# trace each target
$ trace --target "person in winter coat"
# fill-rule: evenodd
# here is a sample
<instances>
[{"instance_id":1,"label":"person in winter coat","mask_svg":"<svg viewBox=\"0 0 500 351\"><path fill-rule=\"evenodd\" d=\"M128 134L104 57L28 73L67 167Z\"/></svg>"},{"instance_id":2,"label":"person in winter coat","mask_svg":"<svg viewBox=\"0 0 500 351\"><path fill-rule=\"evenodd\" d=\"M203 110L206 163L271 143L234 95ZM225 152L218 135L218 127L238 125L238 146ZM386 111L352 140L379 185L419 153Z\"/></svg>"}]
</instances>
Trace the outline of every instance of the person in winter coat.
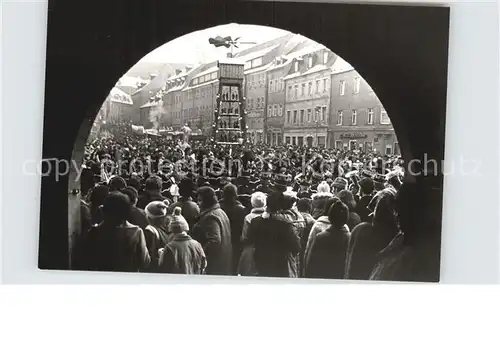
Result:
<instances>
[{"instance_id":1,"label":"person in winter coat","mask_svg":"<svg viewBox=\"0 0 500 351\"><path fill-rule=\"evenodd\" d=\"M349 216L349 208L341 201L337 198L330 208L328 216L331 224L328 229L318 235L312 245L306 259L305 278L344 279L346 256L350 233L346 224Z\"/></svg>"},{"instance_id":2,"label":"person in winter coat","mask_svg":"<svg viewBox=\"0 0 500 351\"><path fill-rule=\"evenodd\" d=\"M144 231L149 224L146 214L144 210L137 207L136 206L138 199L138 191L134 188L130 186L121 191L121 192L128 196L130 200L132 205L128 221L133 224L139 226Z\"/></svg>"},{"instance_id":3,"label":"person in winter coat","mask_svg":"<svg viewBox=\"0 0 500 351\"><path fill-rule=\"evenodd\" d=\"M298 255L300 250L300 244L299 237L294 233L293 223L282 216L278 216L283 204L284 196L282 192L276 191L268 195L266 213L259 217L254 218L251 222L245 245L253 245L255 249L254 256L255 266L259 276L274 277L298 277L296 269L290 269L296 262L290 260Z\"/></svg>"},{"instance_id":4,"label":"person in winter coat","mask_svg":"<svg viewBox=\"0 0 500 351\"><path fill-rule=\"evenodd\" d=\"M389 281L412 281L439 282L440 254L440 235L441 223L439 217L433 215L431 206L425 205L432 202L439 203L442 198L439 192L430 191L420 184L403 184L396 197L396 207L400 232L380 254L379 259L370 276L370 280ZM413 210L416 208L428 209L426 214Z\"/></svg>"},{"instance_id":5,"label":"person in winter coat","mask_svg":"<svg viewBox=\"0 0 500 351\"><path fill-rule=\"evenodd\" d=\"M355 212L360 216L361 222L371 222L370 213L373 212L368 209L368 206L371 201L373 197L374 187L374 183L373 179L369 178L364 178L358 183L359 187L360 199L356 205Z\"/></svg>"},{"instance_id":6,"label":"person in winter coat","mask_svg":"<svg viewBox=\"0 0 500 351\"><path fill-rule=\"evenodd\" d=\"M322 215L324 211L325 203L334 196L330 191L330 187L326 181L324 181L319 184L317 188L317 193L312 194L312 217L316 220Z\"/></svg>"},{"instance_id":7,"label":"person in winter coat","mask_svg":"<svg viewBox=\"0 0 500 351\"><path fill-rule=\"evenodd\" d=\"M144 234L151 259L151 264L147 271L156 272L158 267L158 258L159 260L158 251L159 249L165 247L169 240L169 231L168 229L170 218L167 213L167 206L161 201L154 201L147 205L145 211L149 224L144 230Z\"/></svg>"},{"instance_id":8,"label":"person in winter coat","mask_svg":"<svg viewBox=\"0 0 500 351\"><path fill-rule=\"evenodd\" d=\"M194 202L192 196L194 188L194 184L192 180L188 178L181 180L179 187L179 193L180 197L177 202L173 203L169 208L169 211L171 214L176 207L180 207L182 211L184 217L188 223L189 228L193 228L196 220L199 215L200 211L198 204Z\"/></svg>"},{"instance_id":9,"label":"person in winter coat","mask_svg":"<svg viewBox=\"0 0 500 351\"><path fill-rule=\"evenodd\" d=\"M136 272L144 270L149 266L151 259L146 244L143 232L138 226L133 225L127 221L131 206L130 200L126 195L117 192L109 195L105 200L102 208L103 220L100 224L94 226L85 234L80 239L76 244L73 251L73 268L77 270L105 271L116 272Z\"/></svg>"},{"instance_id":10,"label":"person in winter coat","mask_svg":"<svg viewBox=\"0 0 500 351\"><path fill-rule=\"evenodd\" d=\"M352 232L348 250L346 272L346 279L366 280L370 278L370 275L375 265L378 261L380 252L387 247L399 232L396 215L395 205L396 191L391 187L377 193L368 207L374 207L374 211L372 223L362 223L355 227Z\"/></svg>"},{"instance_id":11,"label":"person in winter coat","mask_svg":"<svg viewBox=\"0 0 500 351\"><path fill-rule=\"evenodd\" d=\"M157 176L151 176L146 180L145 185L145 191L140 197L138 201L137 207L144 209L150 202L155 201L161 201L165 200L165 197L161 195L162 187L162 179Z\"/></svg>"},{"instance_id":12,"label":"person in winter coat","mask_svg":"<svg viewBox=\"0 0 500 351\"><path fill-rule=\"evenodd\" d=\"M92 224L99 224L103 220L102 207L105 200L109 194L109 190L108 186L104 185L98 185L91 189L90 196L90 208L91 214Z\"/></svg>"},{"instance_id":13,"label":"person in winter coat","mask_svg":"<svg viewBox=\"0 0 500 351\"><path fill-rule=\"evenodd\" d=\"M223 198L219 203L221 208L226 214L229 219L231 228L232 255L233 259L233 273L236 273L242 248L241 247L241 239L244 219L247 214L246 208L237 199L238 195L236 186L230 183L223 187Z\"/></svg>"},{"instance_id":14,"label":"person in winter coat","mask_svg":"<svg viewBox=\"0 0 500 351\"><path fill-rule=\"evenodd\" d=\"M215 192L211 187L205 186L199 188L197 192L197 201L200 208L200 214L196 223L192 231L192 238L199 242L202 246L207 258L207 267L205 271L207 275L232 275L232 255L231 232L231 227L229 219L218 203Z\"/></svg>"},{"instance_id":15,"label":"person in winter coat","mask_svg":"<svg viewBox=\"0 0 500 351\"><path fill-rule=\"evenodd\" d=\"M356 202L355 202L353 194L348 190L341 190L337 195L338 198L348 207L349 211L349 217L347 221L347 225L350 230L353 230L355 226L362 222L361 221L360 216L355 212Z\"/></svg>"},{"instance_id":16,"label":"person in winter coat","mask_svg":"<svg viewBox=\"0 0 500 351\"><path fill-rule=\"evenodd\" d=\"M308 236L308 238L304 254L306 258L309 251L317 235L318 234L326 230L331 224L328 217L329 210L333 203L338 199L334 197L328 199L328 201L324 204L324 208L322 213L320 217L316 221L311 230ZM306 261L304 265L307 265Z\"/></svg>"},{"instance_id":17,"label":"person in winter coat","mask_svg":"<svg viewBox=\"0 0 500 351\"><path fill-rule=\"evenodd\" d=\"M200 243L193 239L188 234L189 230L189 226L186 219L182 216L180 207L174 208L172 217L169 224L169 231L171 234L170 240L165 247L159 250L159 272L165 273L186 274L203 274L205 268L207 263L205 254Z\"/></svg>"},{"instance_id":18,"label":"person in winter coat","mask_svg":"<svg viewBox=\"0 0 500 351\"><path fill-rule=\"evenodd\" d=\"M306 198L301 198L297 203L297 209L301 214L306 222L306 226L303 234L300 239L301 248L300 255L300 267L301 277L304 273L305 261L305 251L310 232L312 228L316 222L314 218L310 214L312 207L310 199Z\"/></svg>"},{"instance_id":19,"label":"person in winter coat","mask_svg":"<svg viewBox=\"0 0 500 351\"><path fill-rule=\"evenodd\" d=\"M246 216L244 221L241 239L242 244L248 241L248 233L250 226L252 220L257 217L260 217L265 211L267 195L261 192L257 192L252 194L251 201L253 207L251 213ZM254 253L254 249L253 245L248 245L243 247L242 255L241 255L238 267L238 274L245 276L253 276L257 274L253 257Z\"/></svg>"}]
</instances>

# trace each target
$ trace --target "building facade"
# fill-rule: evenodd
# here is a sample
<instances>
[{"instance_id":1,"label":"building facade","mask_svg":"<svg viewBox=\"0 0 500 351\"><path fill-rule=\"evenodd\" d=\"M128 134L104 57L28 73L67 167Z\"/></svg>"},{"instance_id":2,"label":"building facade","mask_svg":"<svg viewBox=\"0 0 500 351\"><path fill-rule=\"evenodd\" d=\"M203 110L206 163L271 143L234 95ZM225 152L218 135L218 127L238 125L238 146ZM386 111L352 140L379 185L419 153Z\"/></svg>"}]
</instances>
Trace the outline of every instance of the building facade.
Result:
<instances>
[{"instance_id":1,"label":"building facade","mask_svg":"<svg viewBox=\"0 0 500 351\"><path fill-rule=\"evenodd\" d=\"M202 67L197 74L193 75L187 85L183 90L183 99L186 111L184 115L183 123L190 125L192 129L199 130L204 133L209 133L211 129L214 118L215 102L219 83L217 62L213 62Z\"/></svg>"},{"instance_id":2,"label":"building facade","mask_svg":"<svg viewBox=\"0 0 500 351\"><path fill-rule=\"evenodd\" d=\"M327 147L328 126L330 113L330 76L331 68L337 56L325 47L316 44L312 45L294 53L289 70L284 78L285 89L284 144L314 147Z\"/></svg>"},{"instance_id":3,"label":"building facade","mask_svg":"<svg viewBox=\"0 0 500 351\"><path fill-rule=\"evenodd\" d=\"M344 150L357 150L367 152L376 152L382 154L400 154L400 149L390 118L373 90L365 80L347 63L343 59L339 58L331 69L331 102L330 107L331 115L329 131L329 147Z\"/></svg>"},{"instance_id":4,"label":"building facade","mask_svg":"<svg viewBox=\"0 0 500 351\"><path fill-rule=\"evenodd\" d=\"M266 108L267 104L266 100L267 92L267 76L266 71L270 66L280 50L280 45L278 44L248 54L237 58L245 62L244 71L245 76L244 83L244 93L246 97L246 104L245 108L247 112L246 116L246 120L248 136L250 141L256 143L261 143L265 141L264 134L264 121L266 117Z\"/></svg>"}]
</instances>

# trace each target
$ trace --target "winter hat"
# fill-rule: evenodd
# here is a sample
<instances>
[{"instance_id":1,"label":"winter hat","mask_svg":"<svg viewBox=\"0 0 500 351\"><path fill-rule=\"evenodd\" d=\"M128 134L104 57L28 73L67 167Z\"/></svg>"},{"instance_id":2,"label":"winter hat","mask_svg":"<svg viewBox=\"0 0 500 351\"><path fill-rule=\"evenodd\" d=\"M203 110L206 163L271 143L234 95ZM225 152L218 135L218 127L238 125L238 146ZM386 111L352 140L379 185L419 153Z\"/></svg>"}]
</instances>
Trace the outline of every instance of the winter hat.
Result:
<instances>
[{"instance_id":1,"label":"winter hat","mask_svg":"<svg viewBox=\"0 0 500 351\"><path fill-rule=\"evenodd\" d=\"M181 213L182 211L180 207L175 207L173 213L172 218L169 224L169 228L170 232L175 233L181 233L189 231L189 226L187 222Z\"/></svg>"},{"instance_id":2,"label":"winter hat","mask_svg":"<svg viewBox=\"0 0 500 351\"><path fill-rule=\"evenodd\" d=\"M128 186L127 185L125 181L122 177L118 176L113 176L109 181L109 188L110 192L116 191L120 191L126 188Z\"/></svg>"},{"instance_id":3,"label":"winter hat","mask_svg":"<svg viewBox=\"0 0 500 351\"><path fill-rule=\"evenodd\" d=\"M163 201L153 201L148 204L145 209L146 215L150 218L154 219L157 218L165 217L167 214L167 205L162 202Z\"/></svg>"},{"instance_id":4,"label":"winter hat","mask_svg":"<svg viewBox=\"0 0 500 351\"><path fill-rule=\"evenodd\" d=\"M347 189L347 187L348 183L346 179L339 177L337 177L332 184L334 188L342 190Z\"/></svg>"},{"instance_id":5,"label":"winter hat","mask_svg":"<svg viewBox=\"0 0 500 351\"><path fill-rule=\"evenodd\" d=\"M326 181L322 181L318 186L317 189L318 193L330 193L330 186Z\"/></svg>"}]
</instances>

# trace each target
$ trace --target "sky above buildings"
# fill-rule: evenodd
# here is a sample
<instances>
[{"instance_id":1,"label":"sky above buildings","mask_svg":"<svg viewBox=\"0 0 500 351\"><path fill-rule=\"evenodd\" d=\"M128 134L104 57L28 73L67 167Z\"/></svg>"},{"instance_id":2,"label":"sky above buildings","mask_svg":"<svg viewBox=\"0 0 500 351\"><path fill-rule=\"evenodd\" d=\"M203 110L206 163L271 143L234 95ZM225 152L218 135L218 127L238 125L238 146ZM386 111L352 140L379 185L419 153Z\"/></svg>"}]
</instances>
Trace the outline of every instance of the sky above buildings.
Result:
<instances>
[{"instance_id":1,"label":"sky above buildings","mask_svg":"<svg viewBox=\"0 0 500 351\"><path fill-rule=\"evenodd\" d=\"M150 62L179 63L193 64L214 61L226 56L228 49L224 47L217 48L208 42L210 37L223 36L221 37L231 36L232 38L241 37L240 42L255 42L258 44L285 35L290 32L283 30L269 27L250 25L243 25L232 23L190 33L169 42L161 46L144 57L141 61ZM246 49L254 45L246 45L242 44L239 50ZM238 50L239 49L235 49L235 54Z\"/></svg>"}]
</instances>

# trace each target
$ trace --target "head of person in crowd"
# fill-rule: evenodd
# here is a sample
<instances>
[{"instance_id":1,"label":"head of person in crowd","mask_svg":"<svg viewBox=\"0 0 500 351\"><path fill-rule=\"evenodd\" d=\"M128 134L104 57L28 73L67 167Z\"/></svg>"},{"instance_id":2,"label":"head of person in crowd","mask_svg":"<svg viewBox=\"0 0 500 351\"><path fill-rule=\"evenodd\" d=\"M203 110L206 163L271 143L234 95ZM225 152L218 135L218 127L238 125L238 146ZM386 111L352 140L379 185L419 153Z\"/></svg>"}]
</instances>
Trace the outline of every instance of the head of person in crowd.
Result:
<instances>
[{"instance_id":1,"label":"head of person in crowd","mask_svg":"<svg viewBox=\"0 0 500 351\"><path fill-rule=\"evenodd\" d=\"M162 189L162 179L157 176L151 176L146 180L145 184L145 188L146 192L147 192L154 195L160 194Z\"/></svg>"},{"instance_id":2,"label":"head of person in crowd","mask_svg":"<svg viewBox=\"0 0 500 351\"><path fill-rule=\"evenodd\" d=\"M137 191L139 192L141 189L141 185L140 180L136 177L132 177L127 180L127 184L128 186L133 188Z\"/></svg>"},{"instance_id":3,"label":"head of person in crowd","mask_svg":"<svg viewBox=\"0 0 500 351\"><path fill-rule=\"evenodd\" d=\"M301 198L303 199L298 200L297 205L298 212L311 214L312 206L312 202L310 199L306 198Z\"/></svg>"},{"instance_id":4,"label":"head of person in crowd","mask_svg":"<svg viewBox=\"0 0 500 351\"><path fill-rule=\"evenodd\" d=\"M180 207L175 207L172 214L171 219L168 226L170 232L174 234L176 234L187 233L189 230L189 226L186 220L182 215L182 211Z\"/></svg>"},{"instance_id":5,"label":"head of person in crowd","mask_svg":"<svg viewBox=\"0 0 500 351\"><path fill-rule=\"evenodd\" d=\"M120 191L124 190L127 186L126 182L122 177L118 176L113 176L109 181L109 191L111 192Z\"/></svg>"},{"instance_id":6,"label":"head of person in crowd","mask_svg":"<svg viewBox=\"0 0 500 351\"><path fill-rule=\"evenodd\" d=\"M194 184L193 180L189 178L182 179L178 186L179 195L183 198L186 199L192 197L194 188Z\"/></svg>"},{"instance_id":7,"label":"head of person in crowd","mask_svg":"<svg viewBox=\"0 0 500 351\"><path fill-rule=\"evenodd\" d=\"M391 186L396 190L398 190L401 188L402 184L401 176L400 172L396 171L392 171L386 175L386 180L385 185L386 187Z\"/></svg>"},{"instance_id":8,"label":"head of person in crowd","mask_svg":"<svg viewBox=\"0 0 500 351\"><path fill-rule=\"evenodd\" d=\"M148 204L145 209L147 219L150 224L156 227L166 227L168 223L168 214L167 212L168 206L161 201L153 201Z\"/></svg>"},{"instance_id":9,"label":"head of person in crowd","mask_svg":"<svg viewBox=\"0 0 500 351\"><path fill-rule=\"evenodd\" d=\"M265 193L261 192L256 192L251 195L251 204L253 209L264 209L266 206L267 199L267 195Z\"/></svg>"},{"instance_id":10,"label":"head of person in crowd","mask_svg":"<svg viewBox=\"0 0 500 351\"><path fill-rule=\"evenodd\" d=\"M360 195L361 197L366 196L372 196L374 191L374 183L373 179L369 178L364 178L359 181L359 187Z\"/></svg>"},{"instance_id":11,"label":"head of person in crowd","mask_svg":"<svg viewBox=\"0 0 500 351\"><path fill-rule=\"evenodd\" d=\"M198 205L202 211L210 208L214 206L218 203L217 197L215 191L209 186L203 186L199 188L198 189L196 193L197 201Z\"/></svg>"},{"instance_id":12,"label":"head of person in crowd","mask_svg":"<svg viewBox=\"0 0 500 351\"><path fill-rule=\"evenodd\" d=\"M398 226L397 225L396 200L396 190L390 187L376 193L371 202L369 203L368 208L373 209L372 220L373 225L380 225L380 226L395 230Z\"/></svg>"},{"instance_id":13,"label":"head of person in crowd","mask_svg":"<svg viewBox=\"0 0 500 351\"><path fill-rule=\"evenodd\" d=\"M102 209L103 217L105 225L118 226L123 225L129 217L131 209L131 204L130 200L127 195L119 192L113 192L108 195L104 201Z\"/></svg>"},{"instance_id":14,"label":"head of person in crowd","mask_svg":"<svg viewBox=\"0 0 500 351\"><path fill-rule=\"evenodd\" d=\"M331 193L330 192L330 185L325 181L323 181L318 185L317 190L317 194Z\"/></svg>"},{"instance_id":15,"label":"head of person in crowd","mask_svg":"<svg viewBox=\"0 0 500 351\"><path fill-rule=\"evenodd\" d=\"M92 190L91 188L90 198L91 208L96 208L102 205L109 194L109 190L108 186L104 185L96 185Z\"/></svg>"},{"instance_id":16,"label":"head of person in crowd","mask_svg":"<svg viewBox=\"0 0 500 351\"><path fill-rule=\"evenodd\" d=\"M310 187L310 183L305 179L301 179L299 183L299 192L305 192L309 191Z\"/></svg>"},{"instance_id":17,"label":"head of person in crowd","mask_svg":"<svg viewBox=\"0 0 500 351\"><path fill-rule=\"evenodd\" d=\"M337 177L334 181L332 185L332 190L333 194L336 194L343 190L347 189L348 183L349 182L345 179L340 177Z\"/></svg>"},{"instance_id":18,"label":"head of person in crowd","mask_svg":"<svg viewBox=\"0 0 500 351\"><path fill-rule=\"evenodd\" d=\"M339 229L343 227L347 223L349 216L349 210L347 206L338 198L333 198L333 202L328 211L328 217L331 227L335 229Z\"/></svg>"},{"instance_id":19,"label":"head of person in crowd","mask_svg":"<svg viewBox=\"0 0 500 351\"><path fill-rule=\"evenodd\" d=\"M233 203L237 201L238 197L238 192L237 188L233 183L229 183L224 186L223 191L223 198L224 202L229 203Z\"/></svg>"},{"instance_id":20,"label":"head of person in crowd","mask_svg":"<svg viewBox=\"0 0 500 351\"><path fill-rule=\"evenodd\" d=\"M337 195L338 198L348 207L350 211L354 211L354 210L356 206L356 202L355 200L352 192L348 190L341 190Z\"/></svg>"},{"instance_id":21,"label":"head of person in crowd","mask_svg":"<svg viewBox=\"0 0 500 351\"><path fill-rule=\"evenodd\" d=\"M284 201L284 196L282 192L278 191L274 191L269 194L269 195L267 199L267 212L272 214L275 213L279 212L282 208Z\"/></svg>"},{"instance_id":22,"label":"head of person in crowd","mask_svg":"<svg viewBox=\"0 0 500 351\"><path fill-rule=\"evenodd\" d=\"M295 204L297 200L296 195L288 192L284 192L286 193L283 193L283 202L282 209L285 210L291 210Z\"/></svg>"},{"instance_id":23,"label":"head of person in crowd","mask_svg":"<svg viewBox=\"0 0 500 351\"><path fill-rule=\"evenodd\" d=\"M133 206L136 206L139 197L138 192L134 187L129 186L124 189L121 192L128 196L131 202L132 207Z\"/></svg>"},{"instance_id":24,"label":"head of person in crowd","mask_svg":"<svg viewBox=\"0 0 500 351\"><path fill-rule=\"evenodd\" d=\"M329 211L332 205L337 201L339 201L339 199L335 197L331 197L326 201L322 210L322 212L320 216L328 216Z\"/></svg>"}]
</instances>

